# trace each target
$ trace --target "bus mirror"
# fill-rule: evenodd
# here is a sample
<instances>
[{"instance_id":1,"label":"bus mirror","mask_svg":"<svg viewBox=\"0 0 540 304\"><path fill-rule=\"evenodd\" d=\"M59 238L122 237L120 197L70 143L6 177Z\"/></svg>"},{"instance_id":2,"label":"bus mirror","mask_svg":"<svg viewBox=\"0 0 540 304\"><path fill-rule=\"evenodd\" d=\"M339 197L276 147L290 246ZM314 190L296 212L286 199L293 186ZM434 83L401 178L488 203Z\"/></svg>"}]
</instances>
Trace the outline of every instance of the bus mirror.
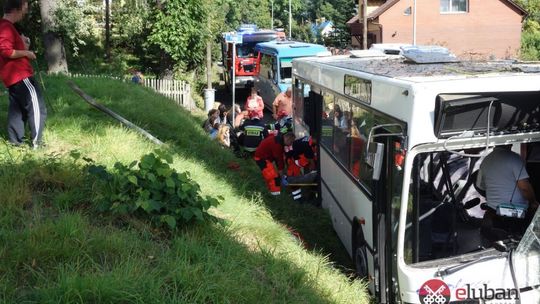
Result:
<instances>
[{"instance_id":1,"label":"bus mirror","mask_svg":"<svg viewBox=\"0 0 540 304\"><path fill-rule=\"evenodd\" d=\"M268 72L268 77L269 79L273 79L273 72L274 71L270 70Z\"/></svg>"},{"instance_id":2,"label":"bus mirror","mask_svg":"<svg viewBox=\"0 0 540 304\"><path fill-rule=\"evenodd\" d=\"M384 156L384 144L380 143L373 142L368 144L368 150L366 154L366 164L372 168L372 179L378 181L380 178L382 167L383 160Z\"/></svg>"}]
</instances>

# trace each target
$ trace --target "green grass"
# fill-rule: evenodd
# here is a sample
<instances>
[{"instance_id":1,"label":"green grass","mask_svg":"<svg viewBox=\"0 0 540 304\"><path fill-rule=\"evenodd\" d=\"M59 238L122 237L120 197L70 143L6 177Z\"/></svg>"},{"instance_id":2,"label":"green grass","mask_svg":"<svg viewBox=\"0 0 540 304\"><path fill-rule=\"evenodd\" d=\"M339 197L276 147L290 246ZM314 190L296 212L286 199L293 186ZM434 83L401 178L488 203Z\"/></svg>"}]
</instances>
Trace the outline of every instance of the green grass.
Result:
<instances>
[{"instance_id":1,"label":"green grass","mask_svg":"<svg viewBox=\"0 0 540 304\"><path fill-rule=\"evenodd\" d=\"M0 303L367 303L369 299L361 282L352 279L339 269L350 267L349 259L333 230L326 211L307 205L296 205L287 197L274 198L267 195L259 171L251 161L238 159L209 139L200 127L201 117L194 117L168 100L138 86L105 79L75 79L76 83L89 95L167 143L168 149L174 153L174 168L179 171L189 171L193 179L199 183L205 195L222 195L226 200L210 212L220 219L217 223L184 228L170 235L165 235L142 221L128 218L120 222L109 216L96 213L92 207L94 194L101 190L87 181L80 165L69 158L69 152L76 149L99 164L110 166L119 161L127 164L154 149L155 145L89 106L66 85L66 77L45 78L45 93L49 108L45 137L47 148L39 152L0 146ZM0 125L6 125L7 97L0 98ZM297 230L306 241L305 247L292 237L285 225ZM232 171L226 168L230 161L238 161L242 170ZM5 138L7 132L2 128L0 135Z\"/></svg>"}]
</instances>

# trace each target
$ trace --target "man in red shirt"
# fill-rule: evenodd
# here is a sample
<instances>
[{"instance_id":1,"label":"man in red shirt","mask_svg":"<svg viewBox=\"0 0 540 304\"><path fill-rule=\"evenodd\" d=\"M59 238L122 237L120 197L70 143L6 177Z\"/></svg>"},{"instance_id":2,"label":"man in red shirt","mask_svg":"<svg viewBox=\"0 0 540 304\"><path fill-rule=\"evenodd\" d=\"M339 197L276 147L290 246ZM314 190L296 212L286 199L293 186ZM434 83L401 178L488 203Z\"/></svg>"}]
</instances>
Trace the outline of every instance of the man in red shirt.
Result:
<instances>
[{"instance_id":1,"label":"man in red shirt","mask_svg":"<svg viewBox=\"0 0 540 304\"><path fill-rule=\"evenodd\" d=\"M30 127L32 146L37 149L41 143L45 119L47 114L45 104L37 84L33 77L33 70L30 61L36 59L35 54L29 50L29 40L18 32L13 24L22 20L28 11L28 0L5 0L3 9L4 13L3 17L0 21L0 78L9 92L8 125L8 140L14 145L21 145L24 139L25 123L27 121Z\"/></svg>"},{"instance_id":2,"label":"man in red shirt","mask_svg":"<svg viewBox=\"0 0 540 304\"><path fill-rule=\"evenodd\" d=\"M257 148L254 155L254 159L261 170L264 179L265 179L268 189L272 195L279 195L281 190L281 178L284 174L284 147L292 145L295 139L294 133L290 132L282 135L280 134L273 136L274 135L269 136L262 141ZM277 172L274 166L274 162L277 165Z\"/></svg>"},{"instance_id":3,"label":"man in red shirt","mask_svg":"<svg viewBox=\"0 0 540 304\"><path fill-rule=\"evenodd\" d=\"M273 118L277 120L285 116L291 116L292 114L292 91L291 87L288 87L286 91L281 93L277 95L273 103Z\"/></svg>"}]
</instances>

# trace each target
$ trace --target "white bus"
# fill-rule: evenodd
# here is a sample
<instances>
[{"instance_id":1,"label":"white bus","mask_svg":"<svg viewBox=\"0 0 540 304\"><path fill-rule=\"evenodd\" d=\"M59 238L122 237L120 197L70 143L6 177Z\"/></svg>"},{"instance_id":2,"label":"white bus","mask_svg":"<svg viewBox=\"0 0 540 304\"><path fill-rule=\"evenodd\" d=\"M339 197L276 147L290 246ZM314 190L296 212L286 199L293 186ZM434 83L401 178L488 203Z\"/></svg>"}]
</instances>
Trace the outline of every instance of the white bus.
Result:
<instances>
[{"instance_id":1,"label":"white bus","mask_svg":"<svg viewBox=\"0 0 540 304\"><path fill-rule=\"evenodd\" d=\"M323 207L329 210L335 231L355 262L357 275L368 280L370 290L379 303L481 303L485 300L510 298L509 303L519 296L523 303L540 303L540 219L538 211L527 233L520 232L504 242L488 243L480 231L485 199L475 185L476 173L483 158L495 145L512 144L515 151L523 155L540 141L540 66L513 64L506 62L465 62L426 64L416 64L404 61L403 57L382 54L378 57L346 56L294 59L293 64L293 90L295 131L298 136L312 135L319 138L320 195ZM532 180L531 171L531 182L538 194L540 181ZM309 95L304 95L304 87L309 87Z\"/></svg>"}]
</instances>

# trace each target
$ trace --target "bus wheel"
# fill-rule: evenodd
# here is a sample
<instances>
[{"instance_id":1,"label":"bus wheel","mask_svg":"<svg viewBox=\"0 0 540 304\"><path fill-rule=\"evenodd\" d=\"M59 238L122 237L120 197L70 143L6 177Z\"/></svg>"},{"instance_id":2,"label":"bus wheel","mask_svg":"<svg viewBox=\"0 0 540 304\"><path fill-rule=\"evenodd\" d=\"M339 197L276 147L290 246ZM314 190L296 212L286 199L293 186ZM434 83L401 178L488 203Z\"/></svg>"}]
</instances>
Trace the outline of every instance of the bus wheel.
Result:
<instances>
[{"instance_id":1,"label":"bus wheel","mask_svg":"<svg viewBox=\"0 0 540 304\"><path fill-rule=\"evenodd\" d=\"M366 248L365 244L359 242L359 243L354 250L354 260L357 278L358 277L362 279L366 279L368 276L368 264L367 257Z\"/></svg>"}]
</instances>

